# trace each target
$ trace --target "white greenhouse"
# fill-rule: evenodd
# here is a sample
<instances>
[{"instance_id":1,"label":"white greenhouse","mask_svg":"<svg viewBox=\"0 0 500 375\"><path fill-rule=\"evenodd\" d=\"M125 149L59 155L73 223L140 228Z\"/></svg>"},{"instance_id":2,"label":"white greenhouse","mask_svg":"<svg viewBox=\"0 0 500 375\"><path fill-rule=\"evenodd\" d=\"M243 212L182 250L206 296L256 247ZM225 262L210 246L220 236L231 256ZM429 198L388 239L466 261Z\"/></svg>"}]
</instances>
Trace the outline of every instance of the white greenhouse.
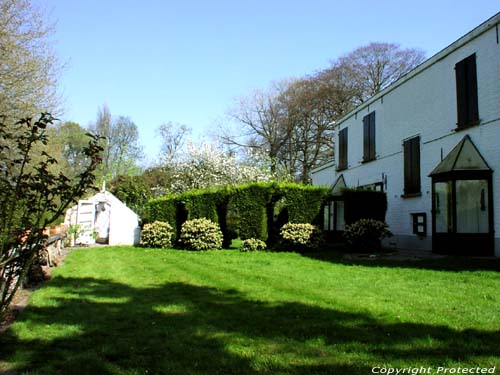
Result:
<instances>
[{"instance_id":1,"label":"white greenhouse","mask_svg":"<svg viewBox=\"0 0 500 375\"><path fill-rule=\"evenodd\" d=\"M79 200L78 204L67 210L65 218L65 224L72 228L79 228L75 244L86 244L88 245L96 243L114 245L137 245L140 240L140 219L138 215L111 193L104 189L87 200Z\"/></svg>"}]
</instances>

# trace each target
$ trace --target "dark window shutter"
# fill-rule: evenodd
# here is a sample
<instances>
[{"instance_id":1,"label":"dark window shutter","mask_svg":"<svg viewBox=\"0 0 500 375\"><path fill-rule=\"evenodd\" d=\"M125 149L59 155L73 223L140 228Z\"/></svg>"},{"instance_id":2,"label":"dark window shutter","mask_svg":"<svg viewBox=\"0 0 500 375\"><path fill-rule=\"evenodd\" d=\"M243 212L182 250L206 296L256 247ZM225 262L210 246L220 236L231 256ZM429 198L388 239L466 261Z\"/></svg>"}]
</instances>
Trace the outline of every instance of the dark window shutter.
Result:
<instances>
[{"instance_id":1,"label":"dark window shutter","mask_svg":"<svg viewBox=\"0 0 500 375\"><path fill-rule=\"evenodd\" d=\"M419 193L421 189L420 172L420 137L416 137L412 139L412 148L411 152L412 156L412 189L414 193Z\"/></svg>"},{"instance_id":2,"label":"dark window shutter","mask_svg":"<svg viewBox=\"0 0 500 375\"><path fill-rule=\"evenodd\" d=\"M469 122L474 122L479 120L478 111L477 83L477 78L475 53L467 59L467 65L466 63L467 71L467 83L468 113L468 117Z\"/></svg>"},{"instance_id":3,"label":"dark window shutter","mask_svg":"<svg viewBox=\"0 0 500 375\"><path fill-rule=\"evenodd\" d=\"M370 159L375 159L375 112L372 112L370 115Z\"/></svg>"},{"instance_id":4,"label":"dark window shutter","mask_svg":"<svg viewBox=\"0 0 500 375\"><path fill-rule=\"evenodd\" d=\"M420 193L421 189L420 168L420 137L415 137L404 142L403 146L404 150L404 194L411 194Z\"/></svg>"},{"instance_id":5,"label":"dark window shutter","mask_svg":"<svg viewBox=\"0 0 500 375\"><path fill-rule=\"evenodd\" d=\"M467 122L467 96L466 73L466 62L467 61L463 60L456 64L455 68L456 82L457 106L457 126L460 128L465 126Z\"/></svg>"},{"instance_id":6,"label":"dark window shutter","mask_svg":"<svg viewBox=\"0 0 500 375\"><path fill-rule=\"evenodd\" d=\"M479 120L478 105L477 80L476 63L476 55L474 54L455 64L457 104L457 124L458 128L464 128L473 125Z\"/></svg>"},{"instance_id":7,"label":"dark window shutter","mask_svg":"<svg viewBox=\"0 0 500 375\"><path fill-rule=\"evenodd\" d=\"M346 169L347 167L347 149L348 145L347 142L348 128L343 128L339 133L339 156L338 169Z\"/></svg>"},{"instance_id":8,"label":"dark window shutter","mask_svg":"<svg viewBox=\"0 0 500 375\"><path fill-rule=\"evenodd\" d=\"M375 112L373 112L363 118L363 160L366 161L375 160Z\"/></svg>"},{"instance_id":9,"label":"dark window shutter","mask_svg":"<svg viewBox=\"0 0 500 375\"><path fill-rule=\"evenodd\" d=\"M370 160L370 120L369 115L368 115L363 118L363 160L365 161Z\"/></svg>"}]
</instances>

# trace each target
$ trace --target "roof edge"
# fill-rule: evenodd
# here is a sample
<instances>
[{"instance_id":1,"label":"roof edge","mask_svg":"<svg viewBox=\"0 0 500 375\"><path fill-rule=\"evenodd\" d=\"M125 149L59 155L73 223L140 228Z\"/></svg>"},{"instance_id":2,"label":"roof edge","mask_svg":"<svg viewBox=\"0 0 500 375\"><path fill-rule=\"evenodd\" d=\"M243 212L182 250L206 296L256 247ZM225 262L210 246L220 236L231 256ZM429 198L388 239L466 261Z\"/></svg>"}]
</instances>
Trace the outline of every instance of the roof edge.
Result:
<instances>
[{"instance_id":1,"label":"roof edge","mask_svg":"<svg viewBox=\"0 0 500 375\"><path fill-rule=\"evenodd\" d=\"M500 12L497 13L458 39L420 64L405 74L396 81L363 103L359 105L335 122L337 127L339 126L344 122L385 95L394 90L439 61L443 59L467 43L481 35L500 23Z\"/></svg>"}]
</instances>

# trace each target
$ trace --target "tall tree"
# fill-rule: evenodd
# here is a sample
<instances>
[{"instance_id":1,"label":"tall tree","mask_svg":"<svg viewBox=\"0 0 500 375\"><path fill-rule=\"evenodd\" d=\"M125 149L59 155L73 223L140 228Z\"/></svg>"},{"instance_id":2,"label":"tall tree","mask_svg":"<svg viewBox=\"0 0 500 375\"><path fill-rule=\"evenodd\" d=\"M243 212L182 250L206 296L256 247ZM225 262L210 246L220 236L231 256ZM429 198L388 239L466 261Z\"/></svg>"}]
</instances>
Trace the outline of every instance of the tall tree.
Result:
<instances>
[{"instance_id":1,"label":"tall tree","mask_svg":"<svg viewBox=\"0 0 500 375\"><path fill-rule=\"evenodd\" d=\"M35 114L45 111L53 111L59 108L60 98L57 92L58 77L61 71L62 67L51 45L51 40L54 30L44 14L28 0L0 0L0 115L10 122L29 114Z\"/></svg>"},{"instance_id":2,"label":"tall tree","mask_svg":"<svg viewBox=\"0 0 500 375\"><path fill-rule=\"evenodd\" d=\"M287 143L293 130L290 126L289 122L283 121L284 111L283 103L280 99L286 91L289 85L289 81L274 82L268 90L257 90L247 97L240 98L236 106L230 110L229 115L238 125L238 129L234 133L229 129L223 129L223 133L220 137L225 144L234 146L260 150L266 153L267 157L272 161L271 168L271 173L276 173L280 161L279 156L281 150Z\"/></svg>"},{"instance_id":3,"label":"tall tree","mask_svg":"<svg viewBox=\"0 0 500 375\"><path fill-rule=\"evenodd\" d=\"M399 44L389 43L373 42L365 46L360 47L332 62L332 68L339 70L346 79L351 81L351 85L357 89L356 95L360 101L365 101L397 80L409 71L425 60L425 55L423 51L416 49L404 49Z\"/></svg>"},{"instance_id":4,"label":"tall tree","mask_svg":"<svg viewBox=\"0 0 500 375\"><path fill-rule=\"evenodd\" d=\"M169 121L169 122L161 124L157 130L158 135L161 137L162 141L160 154L160 158L164 164L168 164L172 163L182 149L185 144L187 137L193 130L187 126L183 124L176 123Z\"/></svg>"},{"instance_id":5,"label":"tall tree","mask_svg":"<svg viewBox=\"0 0 500 375\"><path fill-rule=\"evenodd\" d=\"M77 123L73 122L64 122L48 128L47 131L49 138L48 148L53 152L54 157L58 160L58 164L60 168L68 177L73 177L82 172L89 159L83 152L83 151L87 144L86 139L86 130Z\"/></svg>"},{"instance_id":6,"label":"tall tree","mask_svg":"<svg viewBox=\"0 0 500 375\"><path fill-rule=\"evenodd\" d=\"M128 175L135 174L138 170L138 162L143 158L143 151L139 141L139 134L137 125L128 117L120 116L113 118L109 109L105 104L98 111L96 122L90 126L91 131L103 137L102 146L104 150L103 155L103 161L98 172L98 179L102 181L109 181L120 175Z\"/></svg>"},{"instance_id":7,"label":"tall tree","mask_svg":"<svg viewBox=\"0 0 500 375\"><path fill-rule=\"evenodd\" d=\"M332 135L334 122L356 106L386 87L423 61L424 53L414 49L402 49L399 45L387 43L371 43L333 61L331 66L312 75L300 79L283 81L272 86L270 90L260 91L240 100L239 105L231 111L231 116L238 124L238 132L231 134L226 130L221 137L226 144L247 148L256 148L265 151L275 164L284 166L291 175L305 183L309 181L311 169L333 158L334 141Z\"/></svg>"}]
</instances>

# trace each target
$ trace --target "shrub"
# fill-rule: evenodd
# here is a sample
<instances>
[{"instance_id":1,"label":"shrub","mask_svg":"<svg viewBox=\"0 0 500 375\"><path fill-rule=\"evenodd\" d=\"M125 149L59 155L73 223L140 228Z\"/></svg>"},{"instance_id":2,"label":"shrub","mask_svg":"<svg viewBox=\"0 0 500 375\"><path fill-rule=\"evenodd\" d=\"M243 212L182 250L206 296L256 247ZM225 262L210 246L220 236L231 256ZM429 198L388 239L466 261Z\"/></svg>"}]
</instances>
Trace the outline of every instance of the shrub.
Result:
<instances>
[{"instance_id":1,"label":"shrub","mask_svg":"<svg viewBox=\"0 0 500 375\"><path fill-rule=\"evenodd\" d=\"M146 247L159 248L168 248L172 246L172 238L174 235L174 231L171 225L165 222L159 221L152 222L154 223L145 224L142 230L141 235L141 245Z\"/></svg>"},{"instance_id":2,"label":"shrub","mask_svg":"<svg viewBox=\"0 0 500 375\"><path fill-rule=\"evenodd\" d=\"M344 237L351 245L360 249L361 250L376 250L380 249L380 241L384 238L392 236L392 234L388 229L388 225L384 222L372 219L360 219L354 223L346 226L344 233Z\"/></svg>"},{"instance_id":3,"label":"shrub","mask_svg":"<svg viewBox=\"0 0 500 375\"><path fill-rule=\"evenodd\" d=\"M305 223L287 223L281 228L280 233L282 240L284 246L295 249L302 250L315 249L320 247L322 243L322 233L319 228L311 224Z\"/></svg>"},{"instance_id":4,"label":"shrub","mask_svg":"<svg viewBox=\"0 0 500 375\"><path fill-rule=\"evenodd\" d=\"M219 249L222 247L223 235L220 229L219 225L205 218L201 218L197 219L189 220L182 224L180 239L180 243L183 248L191 250L200 250Z\"/></svg>"},{"instance_id":5,"label":"shrub","mask_svg":"<svg viewBox=\"0 0 500 375\"><path fill-rule=\"evenodd\" d=\"M251 251L266 250L267 246L265 242L261 240L253 238L251 238L243 241L243 246L240 250L240 251L245 252Z\"/></svg>"}]
</instances>

